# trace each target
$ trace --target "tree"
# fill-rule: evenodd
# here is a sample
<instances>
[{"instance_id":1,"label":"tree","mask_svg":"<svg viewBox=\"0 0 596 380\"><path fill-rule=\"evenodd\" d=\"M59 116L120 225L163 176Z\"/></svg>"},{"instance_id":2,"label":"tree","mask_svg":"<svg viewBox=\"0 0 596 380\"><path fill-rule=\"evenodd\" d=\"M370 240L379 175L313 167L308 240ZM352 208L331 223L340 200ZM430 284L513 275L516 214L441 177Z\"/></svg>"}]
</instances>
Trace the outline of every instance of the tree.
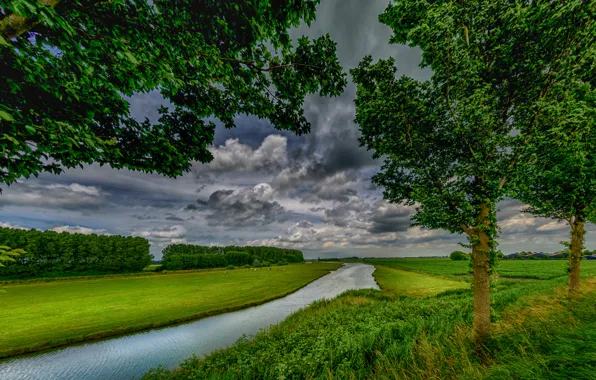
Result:
<instances>
[{"instance_id":1,"label":"tree","mask_svg":"<svg viewBox=\"0 0 596 380\"><path fill-rule=\"evenodd\" d=\"M570 228L568 293L571 298L580 293L580 268L582 253L584 249L585 223L596 222L596 164L594 155L596 151L596 87L582 85L574 89L573 83L569 83L562 88L561 97L545 111L544 119L545 125L540 125L547 131L545 139L532 139L523 161L532 163L519 168L518 179L519 183L511 194L530 205L527 211L535 215L567 221Z\"/></svg>"},{"instance_id":2,"label":"tree","mask_svg":"<svg viewBox=\"0 0 596 380\"><path fill-rule=\"evenodd\" d=\"M451 260L458 261L463 261L468 259L468 255L466 253L459 251L454 251L449 256Z\"/></svg>"},{"instance_id":3,"label":"tree","mask_svg":"<svg viewBox=\"0 0 596 380\"><path fill-rule=\"evenodd\" d=\"M3 153L0 159L0 183L10 184L22 176L27 177L44 172L60 173L61 169L94 162L120 168L177 176L188 170L192 161L209 162L212 157L207 147L213 140L215 124L212 120L218 119L228 128L234 127L234 117L240 113L268 119L276 128L301 134L309 132L310 126L303 114L303 101L307 94L318 93L324 96L335 96L342 92L346 79L338 62L335 44L328 35L312 40L300 37L294 47L287 29L314 21L318 0L213 1L197 0L166 1L124 0L106 2L46 0L3 0L0 11L0 145ZM134 120L125 97L158 90L171 105L159 108L160 118L156 123Z\"/></svg>"},{"instance_id":4,"label":"tree","mask_svg":"<svg viewBox=\"0 0 596 380\"><path fill-rule=\"evenodd\" d=\"M522 10L517 8L514 16L523 21L518 24L524 50L544 64L544 70L537 80L548 84L548 91L539 91L529 86L525 99L537 99L533 102L514 102L514 106L523 114L534 114L533 131L527 136L521 161L528 164L518 166L516 183L511 194L530 205L527 211L535 215L567 221L570 227L568 292L571 297L580 293L580 266L585 232L584 224L596 220L596 169L594 159L596 147L596 40L595 28L596 8L594 2L578 1L557 3L540 2L535 6ZM533 112L531 107L535 107L540 112Z\"/></svg>"},{"instance_id":5,"label":"tree","mask_svg":"<svg viewBox=\"0 0 596 380\"><path fill-rule=\"evenodd\" d=\"M497 257L496 240L498 229L495 210L497 202L506 195L518 166L526 164L520 159L532 133L537 140L544 137L542 130L536 128L540 114L544 111L542 101L552 96L551 87L556 80L548 70L566 61L574 40L562 40L555 19L561 14L568 16L580 8L586 10L589 2L519 2L479 0L466 2L429 2L414 0L393 0L379 20L391 27L394 33L389 42L419 47L422 51L422 66L432 69L432 77L427 82L405 77L397 78L393 58L375 63L368 56L351 72L358 86L356 104L356 120L362 133L361 144L374 151L373 157L385 160L381 170L372 180L384 188L384 197L391 202L408 204L416 207L413 219L415 225L467 235L471 247L474 278L474 329L480 339L490 332L490 274L494 271ZM575 27L566 21L569 31L575 33L582 28L592 31L589 21L580 17ZM536 9L543 9L542 29L534 27ZM533 45L548 40L548 50ZM562 41L559 45L550 42L558 39Z\"/></svg>"}]
</instances>

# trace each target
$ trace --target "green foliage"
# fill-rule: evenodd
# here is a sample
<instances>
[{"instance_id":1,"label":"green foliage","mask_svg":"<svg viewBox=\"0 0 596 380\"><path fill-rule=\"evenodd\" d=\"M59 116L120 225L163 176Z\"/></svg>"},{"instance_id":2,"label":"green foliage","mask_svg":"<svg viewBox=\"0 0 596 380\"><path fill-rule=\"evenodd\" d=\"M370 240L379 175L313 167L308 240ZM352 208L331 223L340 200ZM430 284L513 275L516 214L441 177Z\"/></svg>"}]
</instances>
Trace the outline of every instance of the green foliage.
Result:
<instances>
[{"instance_id":1,"label":"green foliage","mask_svg":"<svg viewBox=\"0 0 596 380\"><path fill-rule=\"evenodd\" d=\"M11 249L10 247L6 246L0 246L0 267L3 267L2 261L10 261L14 263L15 259L14 257L24 253L26 252L22 249Z\"/></svg>"},{"instance_id":2,"label":"green foliage","mask_svg":"<svg viewBox=\"0 0 596 380\"><path fill-rule=\"evenodd\" d=\"M235 267L234 265L228 265L227 268L228 270L232 270L236 268Z\"/></svg>"},{"instance_id":3,"label":"green foliage","mask_svg":"<svg viewBox=\"0 0 596 380\"><path fill-rule=\"evenodd\" d=\"M468 260L469 256L469 255L461 251L454 251L449 256L451 260L458 261Z\"/></svg>"},{"instance_id":4,"label":"green foliage","mask_svg":"<svg viewBox=\"0 0 596 380\"><path fill-rule=\"evenodd\" d=\"M288 262L286 260L282 260L276 263L278 264L275 265L281 266L288 265Z\"/></svg>"},{"instance_id":5,"label":"green foliage","mask_svg":"<svg viewBox=\"0 0 596 380\"><path fill-rule=\"evenodd\" d=\"M151 263L152 257L149 252L149 244L147 240L139 237L135 237L71 234L66 232L58 233L51 231L24 230L5 228L0 228L0 244L24 250L25 252L13 257L15 261L3 261L5 266L0 267L0 276L20 277L37 276L87 272L108 272L112 273L141 271Z\"/></svg>"},{"instance_id":6,"label":"green foliage","mask_svg":"<svg viewBox=\"0 0 596 380\"><path fill-rule=\"evenodd\" d=\"M235 115L246 114L269 120L277 129L303 134L309 131L310 125L303 114L303 102L308 93L334 97L342 92L346 79L337 59L335 43L326 35L313 40L303 37L293 43L287 30L314 21L317 0L305 0L209 2L199 0L167 1L130 0L94 2L52 0L40 1L15 0L2 2L0 9L0 144L3 153L0 159L0 183L10 184L19 178L46 172L59 173L64 168L95 162L116 167L175 176L189 170L192 161L209 162L213 157L206 147L213 142L215 123L210 120L219 119L227 128L234 127ZM159 92L171 106L160 108L158 122L134 120L126 98L137 93Z\"/></svg>"},{"instance_id":7,"label":"green foliage","mask_svg":"<svg viewBox=\"0 0 596 380\"><path fill-rule=\"evenodd\" d=\"M261 265L260 261L258 259L254 259L253 263L252 264L253 267L260 267Z\"/></svg>"},{"instance_id":8,"label":"green foliage","mask_svg":"<svg viewBox=\"0 0 596 380\"><path fill-rule=\"evenodd\" d=\"M214 246L201 246L185 244L174 244L166 247L162 252L162 262L165 269L193 269L223 267L230 265L239 266L251 264L255 267L254 262L276 262L280 261L293 262L304 262L302 251L289 249L284 249L273 247L259 247L249 246L245 247L231 246L222 247Z\"/></svg>"}]
</instances>

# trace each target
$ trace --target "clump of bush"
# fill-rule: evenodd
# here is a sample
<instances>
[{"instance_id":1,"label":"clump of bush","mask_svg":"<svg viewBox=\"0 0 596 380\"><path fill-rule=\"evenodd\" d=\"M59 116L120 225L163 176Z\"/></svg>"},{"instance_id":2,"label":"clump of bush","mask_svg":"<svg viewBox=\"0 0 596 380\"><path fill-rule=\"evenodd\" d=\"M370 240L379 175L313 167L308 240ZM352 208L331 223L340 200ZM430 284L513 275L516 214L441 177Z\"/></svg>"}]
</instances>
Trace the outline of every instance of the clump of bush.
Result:
<instances>
[{"instance_id":1,"label":"clump of bush","mask_svg":"<svg viewBox=\"0 0 596 380\"><path fill-rule=\"evenodd\" d=\"M463 261L468 259L469 255L461 251L454 251L449 256L451 260L458 261Z\"/></svg>"},{"instance_id":2,"label":"clump of bush","mask_svg":"<svg viewBox=\"0 0 596 380\"><path fill-rule=\"evenodd\" d=\"M284 260L280 261L276 264L279 266L288 265L288 262Z\"/></svg>"},{"instance_id":3,"label":"clump of bush","mask_svg":"<svg viewBox=\"0 0 596 380\"><path fill-rule=\"evenodd\" d=\"M227 268L228 270L232 270L235 269L234 265L228 265Z\"/></svg>"},{"instance_id":4,"label":"clump of bush","mask_svg":"<svg viewBox=\"0 0 596 380\"><path fill-rule=\"evenodd\" d=\"M241 267L243 268L251 268L251 265L247 264L246 264Z\"/></svg>"}]
</instances>

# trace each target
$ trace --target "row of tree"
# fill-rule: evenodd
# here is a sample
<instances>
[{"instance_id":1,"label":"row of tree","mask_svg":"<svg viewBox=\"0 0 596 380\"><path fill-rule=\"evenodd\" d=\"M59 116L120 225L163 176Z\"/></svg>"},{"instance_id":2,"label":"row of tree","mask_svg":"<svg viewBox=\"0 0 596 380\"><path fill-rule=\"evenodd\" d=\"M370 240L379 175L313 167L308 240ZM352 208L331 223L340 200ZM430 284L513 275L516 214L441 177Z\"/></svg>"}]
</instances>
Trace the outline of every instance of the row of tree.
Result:
<instances>
[{"instance_id":1,"label":"row of tree","mask_svg":"<svg viewBox=\"0 0 596 380\"><path fill-rule=\"evenodd\" d=\"M39 276L47 274L59 274L71 272L107 272L111 273L140 271L150 264L153 257L149 254L149 244L146 239L138 237L72 234L65 232L59 233L51 231L25 230L5 228L0 228L0 245L24 250L23 254L13 255L11 261L3 261L0 267L0 276Z\"/></svg>"},{"instance_id":2,"label":"row of tree","mask_svg":"<svg viewBox=\"0 0 596 380\"><path fill-rule=\"evenodd\" d=\"M384 197L391 202L417 206L413 219L415 225L467 235L472 253L474 284L474 328L479 337L487 336L491 325L490 282L498 257L497 240L498 234L497 203L504 198L516 198L529 205L528 211L540 216L568 221L571 233L568 292L571 297L580 293L580 263L586 222L596 220L596 35L596 5L595 1L573 0L563 2L487 0L449 2L441 1L393 0L379 19L394 31L390 42L419 48L422 52L422 63L433 75L427 80L398 75L394 59L374 61L366 56L351 73L357 85L356 116L362 135L360 142L385 163L372 181L384 188Z\"/></svg>"},{"instance_id":3,"label":"row of tree","mask_svg":"<svg viewBox=\"0 0 596 380\"><path fill-rule=\"evenodd\" d=\"M202 246L186 244L174 244L166 247L162 252L162 263L164 269L194 269L224 267L231 265L237 266L252 265L255 261L260 262L278 263L279 262L303 262L304 260L302 252L298 250L261 246L247 246L243 247L237 246L216 247L212 246Z\"/></svg>"}]
</instances>

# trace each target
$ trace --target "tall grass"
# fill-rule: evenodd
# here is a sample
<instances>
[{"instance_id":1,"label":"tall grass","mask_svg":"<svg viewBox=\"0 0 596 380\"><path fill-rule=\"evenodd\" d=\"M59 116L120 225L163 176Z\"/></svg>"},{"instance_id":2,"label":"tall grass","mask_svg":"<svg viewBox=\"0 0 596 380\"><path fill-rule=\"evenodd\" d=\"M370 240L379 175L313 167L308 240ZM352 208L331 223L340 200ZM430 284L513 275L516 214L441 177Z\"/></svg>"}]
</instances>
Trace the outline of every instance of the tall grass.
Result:
<instances>
[{"instance_id":1,"label":"tall grass","mask_svg":"<svg viewBox=\"0 0 596 380\"><path fill-rule=\"evenodd\" d=\"M568 370L577 378L589 379L596 355L596 333L586 332L595 322L596 281L590 279L584 286L588 294L578 301L567 301L562 290L553 293L553 289L564 289L565 279L520 282L504 281L495 283L493 291L494 336L479 347L474 343L470 326L472 319L472 295L470 290L456 290L425 299L413 299L373 290L349 291L334 300L317 302L250 340L245 338L230 348L215 352L205 358L189 358L174 372L159 368L146 375L145 379L351 379L380 379L529 378L555 378ZM577 339L579 346L570 343ZM532 364L523 366L529 360Z\"/></svg>"}]
</instances>

